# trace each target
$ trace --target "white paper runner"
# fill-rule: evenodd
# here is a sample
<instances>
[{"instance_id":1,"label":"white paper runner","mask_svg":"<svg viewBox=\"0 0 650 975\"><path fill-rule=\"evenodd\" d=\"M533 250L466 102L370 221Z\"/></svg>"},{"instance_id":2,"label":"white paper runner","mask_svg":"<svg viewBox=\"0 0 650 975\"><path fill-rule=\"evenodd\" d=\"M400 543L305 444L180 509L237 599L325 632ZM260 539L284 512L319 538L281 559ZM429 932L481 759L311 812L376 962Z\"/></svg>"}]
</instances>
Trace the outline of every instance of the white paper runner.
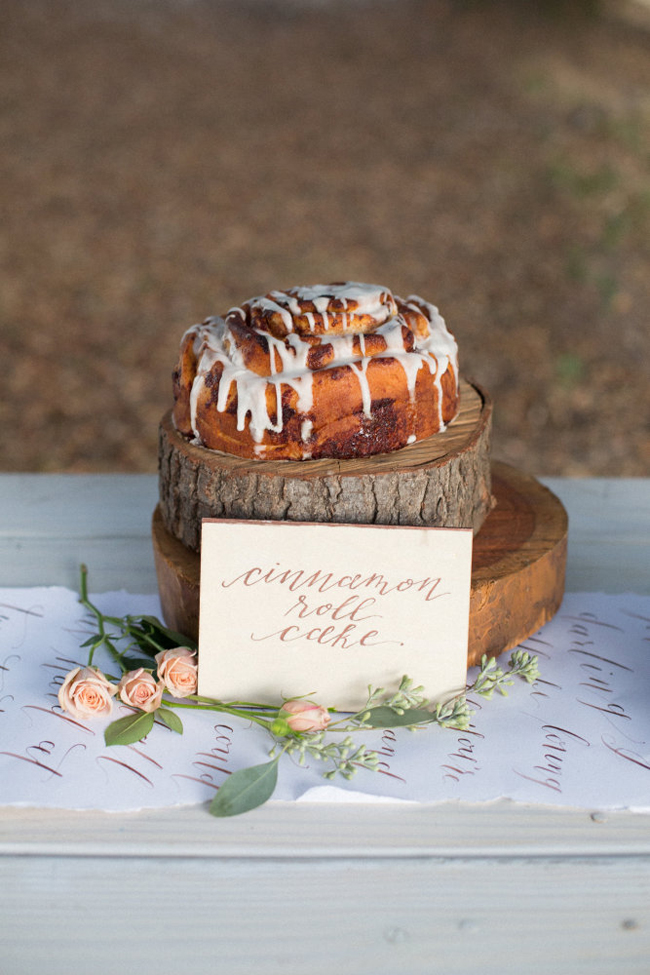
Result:
<instances>
[{"instance_id":1,"label":"white paper runner","mask_svg":"<svg viewBox=\"0 0 650 975\"><path fill-rule=\"evenodd\" d=\"M346 800L435 802L450 799L488 801L503 797L522 802L606 809L650 810L650 597L633 595L568 594L558 615L523 646L539 656L541 677L532 687L517 679L507 698L473 699L477 711L468 732L444 731L433 726L415 733L404 731L367 732L358 738L383 756L380 773L361 771L351 780L323 781L318 765L302 769L283 759L275 799L337 802ZM75 593L62 588L0 589L0 804L114 811L200 803L211 799L222 782L236 769L268 760L269 739L261 729L219 714L181 712L185 730L182 737L157 724L146 740L135 746L106 747L102 738L106 721L73 722L58 709L57 685L68 670L87 659L79 647L90 631ZM158 598L120 592L91 597L105 613L160 614ZM109 661L96 656L94 663L112 673ZM117 703L114 718L124 714Z\"/></svg>"}]
</instances>

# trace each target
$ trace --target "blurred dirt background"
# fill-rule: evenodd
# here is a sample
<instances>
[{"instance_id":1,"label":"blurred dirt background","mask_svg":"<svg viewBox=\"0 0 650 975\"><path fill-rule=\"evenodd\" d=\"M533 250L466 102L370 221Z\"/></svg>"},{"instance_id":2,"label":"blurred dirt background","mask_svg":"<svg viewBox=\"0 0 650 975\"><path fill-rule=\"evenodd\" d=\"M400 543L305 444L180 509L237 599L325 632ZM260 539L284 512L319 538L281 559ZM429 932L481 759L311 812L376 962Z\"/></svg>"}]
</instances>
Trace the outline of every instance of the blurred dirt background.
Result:
<instances>
[{"instance_id":1,"label":"blurred dirt background","mask_svg":"<svg viewBox=\"0 0 650 975\"><path fill-rule=\"evenodd\" d=\"M523 2L500 0L283 0L3 0L0 9L0 190L1 334L0 469L11 471L156 471L157 422L171 403L171 372L184 328L252 295L291 285L352 279L384 284L400 295L416 292L437 303L460 344L463 373L481 382L495 399L494 455L538 475L649 475L650 469L650 13L647 3Z\"/></svg>"}]
</instances>

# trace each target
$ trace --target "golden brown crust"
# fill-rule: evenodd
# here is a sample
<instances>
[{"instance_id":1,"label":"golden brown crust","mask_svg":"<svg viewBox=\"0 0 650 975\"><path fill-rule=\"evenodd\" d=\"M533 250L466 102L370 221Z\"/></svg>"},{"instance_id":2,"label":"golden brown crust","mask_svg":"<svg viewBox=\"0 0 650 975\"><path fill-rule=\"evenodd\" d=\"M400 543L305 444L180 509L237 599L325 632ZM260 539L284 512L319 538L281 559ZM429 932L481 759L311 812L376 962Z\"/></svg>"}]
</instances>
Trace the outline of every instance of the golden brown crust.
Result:
<instances>
[{"instance_id":1,"label":"golden brown crust","mask_svg":"<svg viewBox=\"0 0 650 975\"><path fill-rule=\"evenodd\" d=\"M179 431L206 447L240 456L262 459L299 459L362 456L393 450L441 431L455 417L458 407L458 374L456 345L435 308L418 298L397 299L386 289L352 283L275 292L231 310L224 318L209 319L185 333L174 378L174 420Z\"/></svg>"}]
</instances>

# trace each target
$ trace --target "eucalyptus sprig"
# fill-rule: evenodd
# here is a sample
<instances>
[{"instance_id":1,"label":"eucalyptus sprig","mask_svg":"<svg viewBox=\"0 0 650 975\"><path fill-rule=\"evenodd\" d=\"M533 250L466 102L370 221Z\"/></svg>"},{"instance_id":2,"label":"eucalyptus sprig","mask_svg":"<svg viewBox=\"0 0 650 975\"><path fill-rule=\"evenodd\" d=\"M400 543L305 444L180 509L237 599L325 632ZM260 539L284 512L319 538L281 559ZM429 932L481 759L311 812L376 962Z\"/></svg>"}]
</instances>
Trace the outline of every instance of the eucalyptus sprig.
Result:
<instances>
[{"instance_id":1,"label":"eucalyptus sprig","mask_svg":"<svg viewBox=\"0 0 650 975\"><path fill-rule=\"evenodd\" d=\"M355 713L343 713L297 697L274 705L243 701L223 702L196 694L197 644L150 615L116 617L104 614L88 598L87 568L81 565L80 602L95 622L95 630L81 646L88 649L88 666L75 668L64 680L58 696L63 709L88 718L87 701L100 702L101 707L93 705L97 714L109 713L114 695L133 708L133 713L109 724L105 732L106 745L131 745L150 733L157 719L178 734L184 730L178 710L208 710L242 718L264 729L272 741L268 762L233 772L217 791L209 810L217 818L244 813L268 801L276 787L280 760L286 755L301 767L314 760L323 763L323 776L330 781L337 775L349 780L360 770L377 771L380 766L380 753L355 739L355 734L398 727L416 731L432 724L448 729L467 730L474 712L467 701L470 693L488 699L497 691L504 696L517 677L531 683L539 677L537 658L522 649L513 651L506 669L484 654L476 679L459 693L443 701L430 702L423 688L404 675L395 691L369 685L366 703ZM103 647L122 674L116 686L92 664L96 652Z\"/></svg>"},{"instance_id":2,"label":"eucalyptus sprig","mask_svg":"<svg viewBox=\"0 0 650 975\"><path fill-rule=\"evenodd\" d=\"M299 765L304 766L308 757L332 764L332 768L323 773L323 778L332 779L337 773L348 779L352 778L359 768L365 768L375 772L380 761L376 751L368 750L364 744L356 745L349 734L341 741L329 741L325 730L297 737L288 738L282 750L289 755L297 756ZM277 744L270 754L274 754Z\"/></svg>"},{"instance_id":3,"label":"eucalyptus sprig","mask_svg":"<svg viewBox=\"0 0 650 975\"><path fill-rule=\"evenodd\" d=\"M305 765L309 758L320 761L330 766L323 773L324 778L331 780L338 774L349 780L361 769L377 772L380 762L379 752L355 743L350 733L400 727L413 731L434 723L443 728L463 731L469 728L474 711L468 703L467 695L474 692L489 699L495 689L506 695L505 687L514 683L514 677L520 677L531 684L539 675L536 658L524 651L517 650L511 655L507 671L497 667L494 659L483 655L477 677L462 693L448 700L431 705L423 694L423 687L413 687L413 681L407 676L403 677L397 690L389 695L384 688L369 688L366 706L354 714L348 714L321 730L308 732L287 732L277 739L270 753L271 762L234 772L218 791L210 806L210 812L216 816L228 816L254 808L270 799L277 781L278 763L284 753L297 759L299 765ZM336 731L347 735L340 743L329 739Z\"/></svg>"},{"instance_id":4,"label":"eucalyptus sprig","mask_svg":"<svg viewBox=\"0 0 650 975\"><path fill-rule=\"evenodd\" d=\"M428 700L424 692L424 686L413 687L413 680L407 676L403 676L398 688L390 697L383 699L386 692L384 688L368 688L369 695L364 709L368 710L381 701L383 706L391 708L399 713L408 709L424 707Z\"/></svg>"},{"instance_id":5,"label":"eucalyptus sprig","mask_svg":"<svg viewBox=\"0 0 650 975\"><path fill-rule=\"evenodd\" d=\"M513 685L515 677L523 678L528 684L532 683L539 677L538 658L523 650L515 650L510 657L508 670L504 672L497 664L495 657L489 658L484 654L481 659L480 671L470 691L487 699L491 698L496 689L501 695L507 696L507 687Z\"/></svg>"}]
</instances>

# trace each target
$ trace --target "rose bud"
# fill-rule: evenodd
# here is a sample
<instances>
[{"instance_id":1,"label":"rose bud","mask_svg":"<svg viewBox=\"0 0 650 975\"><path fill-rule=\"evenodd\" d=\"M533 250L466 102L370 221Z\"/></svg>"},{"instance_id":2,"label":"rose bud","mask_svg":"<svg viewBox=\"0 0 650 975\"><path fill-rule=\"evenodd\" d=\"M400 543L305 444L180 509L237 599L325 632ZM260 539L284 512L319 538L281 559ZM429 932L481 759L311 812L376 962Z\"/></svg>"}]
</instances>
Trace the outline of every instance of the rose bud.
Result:
<instances>
[{"instance_id":1,"label":"rose bud","mask_svg":"<svg viewBox=\"0 0 650 975\"><path fill-rule=\"evenodd\" d=\"M107 678L97 668L85 667L78 667L67 674L59 690L58 698L61 708L77 718L104 717L111 713L113 704L112 698L117 692L117 687L109 682Z\"/></svg>"},{"instance_id":2,"label":"rose bud","mask_svg":"<svg viewBox=\"0 0 650 975\"><path fill-rule=\"evenodd\" d=\"M153 712L160 706L164 687L162 682L156 682L151 674L142 668L124 674L118 685L118 691L121 701L126 704L146 712Z\"/></svg>"},{"instance_id":3,"label":"rose bud","mask_svg":"<svg viewBox=\"0 0 650 975\"><path fill-rule=\"evenodd\" d=\"M196 659L196 652L184 647L179 647L159 652L155 657L158 676L163 682L169 693L178 698L186 697L196 693L198 666Z\"/></svg>"},{"instance_id":4,"label":"rose bud","mask_svg":"<svg viewBox=\"0 0 650 975\"><path fill-rule=\"evenodd\" d=\"M278 718L285 720L289 729L294 732L314 732L326 729L331 719L327 709L312 702L301 700L289 700L284 703L278 713Z\"/></svg>"}]
</instances>

